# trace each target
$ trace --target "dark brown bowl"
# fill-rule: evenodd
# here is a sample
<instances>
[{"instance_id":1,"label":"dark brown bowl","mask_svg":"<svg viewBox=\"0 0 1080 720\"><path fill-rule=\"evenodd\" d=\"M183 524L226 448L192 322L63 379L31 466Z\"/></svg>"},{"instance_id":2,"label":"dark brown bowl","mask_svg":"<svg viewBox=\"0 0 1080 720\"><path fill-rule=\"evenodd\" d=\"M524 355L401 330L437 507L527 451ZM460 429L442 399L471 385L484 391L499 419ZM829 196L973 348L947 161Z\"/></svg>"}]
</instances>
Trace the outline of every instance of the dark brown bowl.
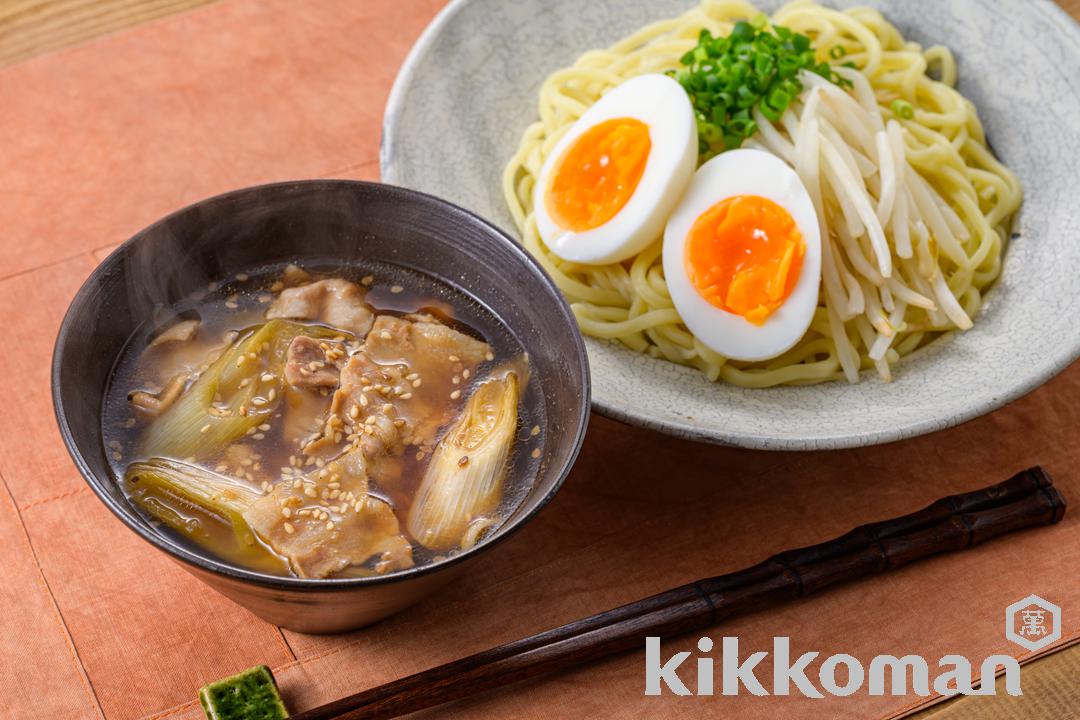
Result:
<instances>
[{"instance_id":1,"label":"dark brown bowl","mask_svg":"<svg viewBox=\"0 0 1080 720\"><path fill-rule=\"evenodd\" d=\"M57 337L52 366L53 401L60 431L75 464L98 497L128 527L212 587L274 624L305 632L339 632L374 622L413 604L462 571L532 518L557 492L577 456L588 421L590 402L589 372L584 346L569 308L543 269L505 234L481 218L437 198L393 186L339 179L281 183L244 189L200 201L157 222L129 239L92 273L72 302ZM527 496L492 538L445 561L380 577L313 580L268 575L237 567L181 544L152 527L130 503L116 483L106 456L101 423L104 394L112 369L124 345L142 323L150 321L155 309L175 302L204 287L209 280L228 278L242 269L291 260L347 262L351 258L402 265L436 276L481 302L505 323L528 353L547 419L540 473Z\"/></svg>"}]
</instances>

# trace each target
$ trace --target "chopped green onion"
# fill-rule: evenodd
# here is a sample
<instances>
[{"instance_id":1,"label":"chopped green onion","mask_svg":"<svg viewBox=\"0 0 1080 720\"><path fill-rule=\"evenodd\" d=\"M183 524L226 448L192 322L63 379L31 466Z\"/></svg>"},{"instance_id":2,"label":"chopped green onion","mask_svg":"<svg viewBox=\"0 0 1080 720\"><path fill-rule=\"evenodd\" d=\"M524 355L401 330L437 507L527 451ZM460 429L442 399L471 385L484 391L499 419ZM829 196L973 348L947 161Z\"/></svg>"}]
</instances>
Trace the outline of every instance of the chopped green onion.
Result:
<instances>
[{"instance_id":1,"label":"chopped green onion","mask_svg":"<svg viewBox=\"0 0 1080 720\"><path fill-rule=\"evenodd\" d=\"M683 55L680 61L684 68L669 72L687 92L692 102L697 120L701 163L724 150L738 147L759 129L750 112L756 107L770 122L776 122L804 89L797 75L801 69L813 72L842 87L851 87L850 81L838 76L827 62L818 62L809 37L780 26L770 26L765 14L759 14L749 21L737 21L728 36L714 37L708 29L703 29L694 48ZM833 60L842 57L847 53L841 46L834 46L829 54Z\"/></svg>"},{"instance_id":2,"label":"chopped green onion","mask_svg":"<svg viewBox=\"0 0 1080 720\"><path fill-rule=\"evenodd\" d=\"M830 50L829 55L831 59L839 59L844 57L847 53L846 49L842 46L838 45L834 45Z\"/></svg>"},{"instance_id":3,"label":"chopped green onion","mask_svg":"<svg viewBox=\"0 0 1080 720\"><path fill-rule=\"evenodd\" d=\"M914 117L914 108L910 103L902 99L898 98L891 103L890 108L894 115L900 118L909 120Z\"/></svg>"}]
</instances>

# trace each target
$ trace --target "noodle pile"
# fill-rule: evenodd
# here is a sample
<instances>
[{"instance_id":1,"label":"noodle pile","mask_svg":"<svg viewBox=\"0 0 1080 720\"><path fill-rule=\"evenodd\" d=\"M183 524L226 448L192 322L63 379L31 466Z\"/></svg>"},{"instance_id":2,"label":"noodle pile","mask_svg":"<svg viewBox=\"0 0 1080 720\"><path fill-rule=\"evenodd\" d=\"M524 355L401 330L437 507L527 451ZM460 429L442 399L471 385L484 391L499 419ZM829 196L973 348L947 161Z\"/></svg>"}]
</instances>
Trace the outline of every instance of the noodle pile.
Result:
<instances>
[{"instance_id":1,"label":"noodle pile","mask_svg":"<svg viewBox=\"0 0 1080 720\"><path fill-rule=\"evenodd\" d=\"M539 120L527 129L503 176L504 195L527 249L538 258L567 297L584 334L618 341L632 349L700 369L708 378L748 387L814 383L843 378L856 383L860 369L875 368L882 378L891 380L891 364L944 334L971 327L985 291L998 277L1011 219L1023 196L1017 177L990 154L974 105L954 89L957 65L945 47L923 48L907 41L876 11L862 7L840 12L801 0L780 9L770 21L811 37L819 58L841 58L855 67L833 67L853 87L848 92L811 73L801 72L804 91L775 124L754 110L759 131L743 145L769 151L794 167L814 201L822 237L822 289L814 319L804 337L785 354L760 363L729 360L708 349L685 328L668 294L661 261L661 239L625 263L591 266L565 261L552 254L540 238L532 209L535 183L548 154L573 123L609 89L636 75L680 69L679 57L694 47L702 28L726 36L736 20L753 18L758 11L741 0L706 0L679 18L653 23L608 49L586 52L573 66L550 74L540 90ZM904 117L895 114L897 99L915 108Z\"/></svg>"}]
</instances>

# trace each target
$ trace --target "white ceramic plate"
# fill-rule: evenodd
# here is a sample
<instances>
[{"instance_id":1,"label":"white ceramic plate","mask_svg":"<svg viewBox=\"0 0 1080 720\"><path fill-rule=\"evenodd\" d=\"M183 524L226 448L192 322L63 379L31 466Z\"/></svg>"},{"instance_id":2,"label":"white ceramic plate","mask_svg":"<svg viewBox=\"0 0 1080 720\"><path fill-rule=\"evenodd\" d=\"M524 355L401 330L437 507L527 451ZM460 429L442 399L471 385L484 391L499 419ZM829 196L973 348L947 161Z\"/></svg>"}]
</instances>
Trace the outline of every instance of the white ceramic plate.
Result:
<instances>
[{"instance_id":1,"label":"white ceramic plate","mask_svg":"<svg viewBox=\"0 0 1080 720\"><path fill-rule=\"evenodd\" d=\"M869 5L879 8L908 37L926 45L947 44L958 57L961 91L976 103L995 152L1021 176L1026 198L1000 281L991 291L973 329L948 341L934 343L898 364L892 384L864 372L861 382L755 390L708 382L696 371L590 338L588 345L596 410L611 417L687 438L757 448L788 449L838 448L886 442L942 429L995 409L1044 383L1080 355L1080 202L1076 201L1080 150L1080 27L1049 0L954 1L928 0L827 0L832 6ZM525 127L535 119L537 90L543 78L590 48L604 47L649 22L679 14L695 4L694 0L455 0L438 16L411 52L395 84L384 119L381 167L383 180L438 195L487 217L517 237L501 195L500 176ZM779 3L762 1L757 6L772 12Z\"/></svg>"}]
</instances>

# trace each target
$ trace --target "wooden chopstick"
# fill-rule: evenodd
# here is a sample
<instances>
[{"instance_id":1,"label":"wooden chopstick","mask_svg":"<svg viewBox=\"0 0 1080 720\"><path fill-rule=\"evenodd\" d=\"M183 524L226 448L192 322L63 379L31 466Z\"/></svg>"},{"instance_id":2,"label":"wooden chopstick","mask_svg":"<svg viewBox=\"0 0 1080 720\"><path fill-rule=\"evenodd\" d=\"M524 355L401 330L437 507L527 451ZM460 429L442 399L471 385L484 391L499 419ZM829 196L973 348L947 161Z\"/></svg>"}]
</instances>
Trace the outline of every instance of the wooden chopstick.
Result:
<instances>
[{"instance_id":1,"label":"wooden chopstick","mask_svg":"<svg viewBox=\"0 0 1080 720\"><path fill-rule=\"evenodd\" d=\"M859 527L830 541L778 554L748 569L701 580L358 693L294 716L294 720L358 720L362 718L390 718L476 694L486 690L574 666L640 646L645 636L669 637L708 627L733 615L804 596L833 585L893 569L937 553L960 550L1015 529L1057 523L1064 515L1066 504L1047 474L1039 467L1028 469L1001 483L969 493L945 497L915 513Z\"/></svg>"}]
</instances>

